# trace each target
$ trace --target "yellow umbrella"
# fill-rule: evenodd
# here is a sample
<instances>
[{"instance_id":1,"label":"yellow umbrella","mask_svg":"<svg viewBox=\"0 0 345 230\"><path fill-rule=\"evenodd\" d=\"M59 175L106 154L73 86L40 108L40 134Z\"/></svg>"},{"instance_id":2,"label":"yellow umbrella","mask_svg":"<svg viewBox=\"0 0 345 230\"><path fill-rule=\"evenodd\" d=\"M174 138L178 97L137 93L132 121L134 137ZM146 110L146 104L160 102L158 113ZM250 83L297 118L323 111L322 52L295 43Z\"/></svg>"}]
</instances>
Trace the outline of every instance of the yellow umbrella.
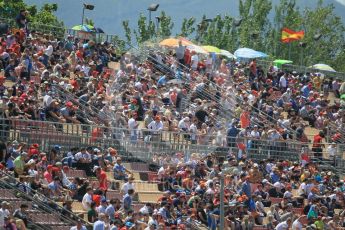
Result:
<instances>
[{"instance_id":1,"label":"yellow umbrella","mask_svg":"<svg viewBox=\"0 0 345 230\"><path fill-rule=\"evenodd\" d=\"M206 46L202 46L202 48L211 53L213 53L220 54L221 52L222 51L218 48L214 46L210 46L208 45Z\"/></svg>"},{"instance_id":2,"label":"yellow umbrella","mask_svg":"<svg viewBox=\"0 0 345 230\"><path fill-rule=\"evenodd\" d=\"M184 38L170 38L162 40L159 44L161 46L173 47L177 47L179 45L179 41L181 41L183 46L185 46L192 45L193 43Z\"/></svg>"}]
</instances>

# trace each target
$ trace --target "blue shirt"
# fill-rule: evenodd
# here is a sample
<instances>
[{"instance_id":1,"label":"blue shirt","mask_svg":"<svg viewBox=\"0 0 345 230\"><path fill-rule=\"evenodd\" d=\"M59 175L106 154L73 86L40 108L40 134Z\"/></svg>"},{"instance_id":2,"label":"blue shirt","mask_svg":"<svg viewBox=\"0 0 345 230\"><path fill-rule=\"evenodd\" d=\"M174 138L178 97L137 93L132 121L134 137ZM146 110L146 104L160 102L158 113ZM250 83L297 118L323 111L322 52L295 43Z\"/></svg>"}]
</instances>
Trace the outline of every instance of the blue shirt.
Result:
<instances>
[{"instance_id":1,"label":"blue shirt","mask_svg":"<svg viewBox=\"0 0 345 230\"><path fill-rule=\"evenodd\" d=\"M105 214L107 214L111 220L114 220L115 218L115 207L114 209L113 205L110 204L105 210Z\"/></svg>"},{"instance_id":2,"label":"blue shirt","mask_svg":"<svg viewBox=\"0 0 345 230\"><path fill-rule=\"evenodd\" d=\"M104 221L101 221L100 220L96 221L93 225L93 230L104 230L105 229L105 225Z\"/></svg>"},{"instance_id":3,"label":"blue shirt","mask_svg":"<svg viewBox=\"0 0 345 230\"><path fill-rule=\"evenodd\" d=\"M278 182L280 178L279 175L276 174L272 172L270 175L271 180L273 184L277 182L277 180Z\"/></svg>"},{"instance_id":4,"label":"blue shirt","mask_svg":"<svg viewBox=\"0 0 345 230\"><path fill-rule=\"evenodd\" d=\"M242 193L244 193L249 199L251 196L251 186L249 182L247 181L243 183L242 186Z\"/></svg>"},{"instance_id":5,"label":"blue shirt","mask_svg":"<svg viewBox=\"0 0 345 230\"><path fill-rule=\"evenodd\" d=\"M160 77L157 83L158 87L159 86L166 84L167 80L166 81L166 76L164 75Z\"/></svg>"},{"instance_id":6,"label":"blue shirt","mask_svg":"<svg viewBox=\"0 0 345 230\"><path fill-rule=\"evenodd\" d=\"M132 205L132 197L128 194L126 194L123 199L123 208L126 210L130 210Z\"/></svg>"},{"instance_id":7,"label":"blue shirt","mask_svg":"<svg viewBox=\"0 0 345 230\"><path fill-rule=\"evenodd\" d=\"M236 137L238 135L239 131L239 129L238 129L234 126L233 126L229 128L227 134L228 137Z\"/></svg>"}]
</instances>

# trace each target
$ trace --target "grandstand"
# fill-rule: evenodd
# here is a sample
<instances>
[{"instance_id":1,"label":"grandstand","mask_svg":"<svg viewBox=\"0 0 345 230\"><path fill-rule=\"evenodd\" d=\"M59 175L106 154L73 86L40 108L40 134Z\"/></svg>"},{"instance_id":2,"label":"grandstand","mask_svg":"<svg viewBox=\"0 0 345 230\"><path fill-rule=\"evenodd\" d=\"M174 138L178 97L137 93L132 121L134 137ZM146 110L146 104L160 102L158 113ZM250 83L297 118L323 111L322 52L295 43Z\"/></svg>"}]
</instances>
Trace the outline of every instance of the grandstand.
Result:
<instances>
[{"instance_id":1,"label":"grandstand","mask_svg":"<svg viewBox=\"0 0 345 230\"><path fill-rule=\"evenodd\" d=\"M20 226L24 223L27 229L71 229L75 226L109 225L109 229L185 229L216 229L221 217L220 203L225 203L225 225L227 229L239 229L239 225L247 229L271 229L291 218L294 223L309 227L321 220L333 227L344 227L344 163L344 121L342 108L326 103L325 108L315 109L319 114L337 115L316 126L297 115L287 122L290 105L278 105L285 92L276 85L265 85L269 70L261 61L264 71L262 87L273 90L266 99L261 95L269 93L264 90L258 92L260 97L256 98L247 79L247 63L239 63L227 69L226 73L219 74L220 66L215 63L212 70L213 76L206 76L203 70L191 71L188 66L177 63L176 58L159 48L143 53L137 48L138 57L130 54L124 55L118 63L111 62L109 53L102 55L92 53L93 49L111 49L110 44L84 43L73 40L73 52L66 51L65 44L75 37L59 35L49 42L43 34L33 34L30 40L34 48L21 58L15 48L19 41L5 40L6 52L14 59L22 60L11 71L8 67L11 61L2 58L4 70L1 85L4 89L1 93L2 106L0 123L5 155L1 156L0 198L2 210L9 209L12 214L5 220ZM323 103L312 105L325 90L318 86L317 75L311 72L309 82L295 81L296 73L289 83L298 97L303 86L310 83L317 96L310 95L311 105L317 107ZM338 101L335 90L329 90L327 100ZM50 45L54 51L48 59L51 64L43 65ZM68 53L64 59L55 52L59 47ZM26 217L14 215L14 211L24 209ZM25 70L27 58L31 63L31 75ZM242 119L243 112L248 112L249 126ZM87 203L88 187L91 187L92 201ZM162 76L169 78L165 84L158 84ZM201 111L207 114L207 119L195 115ZM301 79L306 70L296 69ZM292 66L287 66L287 73L292 74ZM224 192L225 202L220 202L220 197ZM329 204L326 198L335 199L334 203ZM275 71L275 77L286 72ZM134 188L134 195L130 195L129 188ZM96 203L96 211L92 209L92 202ZM114 70L104 66L118 66ZM223 85L216 78L224 78ZM170 85L169 80L180 80ZM178 71L184 72L175 79ZM249 97L256 102L248 102ZM221 191L222 184L226 190ZM316 213L313 217L310 210Z\"/></svg>"}]
</instances>

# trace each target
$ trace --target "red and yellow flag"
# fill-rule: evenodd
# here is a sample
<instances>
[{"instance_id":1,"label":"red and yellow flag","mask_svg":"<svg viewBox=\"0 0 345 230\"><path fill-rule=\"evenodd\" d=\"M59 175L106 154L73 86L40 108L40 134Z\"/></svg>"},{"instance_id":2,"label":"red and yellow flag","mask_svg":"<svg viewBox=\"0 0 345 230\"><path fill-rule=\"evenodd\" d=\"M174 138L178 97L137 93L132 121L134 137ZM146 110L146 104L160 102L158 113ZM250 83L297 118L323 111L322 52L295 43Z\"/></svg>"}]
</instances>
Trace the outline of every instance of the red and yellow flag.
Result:
<instances>
[{"instance_id":1,"label":"red and yellow flag","mask_svg":"<svg viewBox=\"0 0 345 230\"><path fill-rule=\"evenodd\" d=\"M283 28L282 30L282 34L281 41L284 43L288 43L293 41L300 40L304 38L304 31L294 31L287 28Z\"/></svg>"}]
</instances>

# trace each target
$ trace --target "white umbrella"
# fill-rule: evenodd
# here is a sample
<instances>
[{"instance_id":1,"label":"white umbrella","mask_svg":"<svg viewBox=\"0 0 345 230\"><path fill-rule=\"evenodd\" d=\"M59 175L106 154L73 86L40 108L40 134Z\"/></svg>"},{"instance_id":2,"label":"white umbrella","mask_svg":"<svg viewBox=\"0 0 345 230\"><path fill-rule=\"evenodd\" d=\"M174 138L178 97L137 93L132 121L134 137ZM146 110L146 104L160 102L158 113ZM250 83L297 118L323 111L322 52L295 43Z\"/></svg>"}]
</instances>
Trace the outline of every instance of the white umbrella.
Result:
<instances>
[{"instance_id":1,"label":"white umbrella","mask_svg":"<svg viewBox=\"0 0 345 230\"><path fill-rule=\"evenodd\" d=\"M196 53L203 54L208 54L208 52L201 47L197 45L191 44L193 45L188 45L187 48L188 49L191 51L195 51Z\"/></svg>"},{"instance_id":2,"label":"white umbrella","mask_svg":"<svg viewBox=\"0 0 345 230\"><path fill-rule=\"evenodd\" d=\"M221 50L220 55L224 56L228 58L232 58L236 59L236 58L233 54L226 50Z\"/></svg>"}]
</instances>

